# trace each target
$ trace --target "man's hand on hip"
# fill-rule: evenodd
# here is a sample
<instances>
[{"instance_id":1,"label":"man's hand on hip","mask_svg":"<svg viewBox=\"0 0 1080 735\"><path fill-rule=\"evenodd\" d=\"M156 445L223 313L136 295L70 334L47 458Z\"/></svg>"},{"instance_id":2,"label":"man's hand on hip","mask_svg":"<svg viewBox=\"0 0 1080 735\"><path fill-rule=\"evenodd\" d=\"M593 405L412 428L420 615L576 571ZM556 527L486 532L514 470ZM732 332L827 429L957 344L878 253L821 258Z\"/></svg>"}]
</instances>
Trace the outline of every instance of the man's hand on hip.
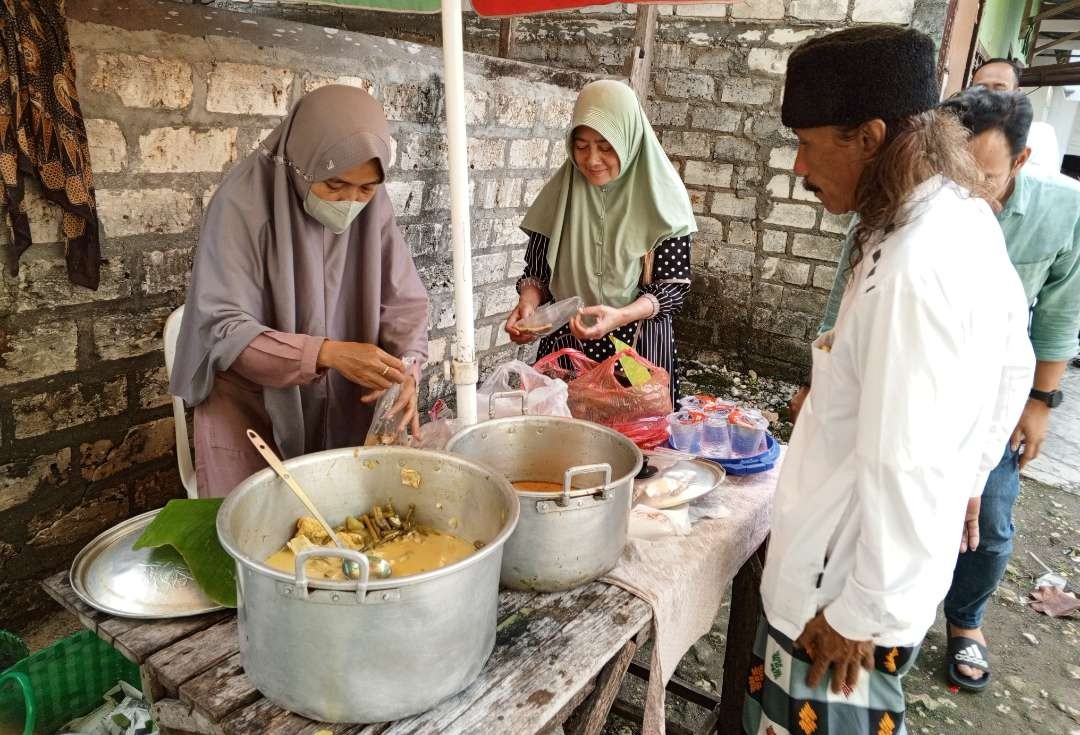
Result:
<instances>
[{"instance_id":1,"label":"man's hand on hip","mask_svg":"<svg viewBox=\"0 0 1080 735\"><path fill-rule=\"evenodd\" d=\"M810 385L802 384L788 402L790 421L794 424L797 420L800 412L810 391Z\"/></svg>"},{"instance_id":2,"label":"man's hand on hip","mask_svg":"<svg viewBox=\"0 0 1080 735\"><path fill-rule=\"evenodd\" d=\"M1016 452L1023 444L1023 452L1019 459L1020 469L1038 456L1043 442L1047 434L1051 408L1044 402L1032 399L1027 401L1020 419L1011 437L1011 448Z\"/></svg>"}]
</instances>

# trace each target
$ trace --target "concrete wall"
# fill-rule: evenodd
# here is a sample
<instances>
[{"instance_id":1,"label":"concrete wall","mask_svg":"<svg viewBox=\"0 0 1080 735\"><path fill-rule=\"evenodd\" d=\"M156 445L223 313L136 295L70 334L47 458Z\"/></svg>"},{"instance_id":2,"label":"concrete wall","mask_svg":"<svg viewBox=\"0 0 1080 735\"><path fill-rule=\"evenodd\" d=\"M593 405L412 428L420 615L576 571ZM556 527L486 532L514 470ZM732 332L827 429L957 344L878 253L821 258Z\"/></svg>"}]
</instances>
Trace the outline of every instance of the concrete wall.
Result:
<instances>
[{"instance_id":1,"label":"concrete wall","mask_svg":"<svg viewBox=\"0 0 1080 735\"><path fill-rule=\"evenodd\" d=\"M846 220L829 215L792 174L796 140L779 122L779 109L786 58L794 45L815 35L856 23L877 22L910 23L916 0L741 0L733 5L661 6L648 108L652 123L687 184L701 227L694 246L694 284L691 298L677 322L677 336L686 351L718 351L749 366L789 376L800 375L809 361L808 341L815 332L835 271ZM634 33L636 6L615 4L573 13L520 17L516 24L513 58L569 69L621 73ZM346 11L241 0L224 0L228 7L308 20L435 44L440 43L438 17ZM496 53L499 22L472 16L466 19L466 45L475 52Z\"/></svg>"},{"instance_id":2,"label":"concrete wall","mask_svg":"<svg viewBox=\"0 0 1080 735\"><path fill-rule=\"evenodd\" d=\"M1049 103L1042 118L1053 126L1058 141L1059 153L1062 157L1067 154L1076 155L1077 151L1073 140L1080 126L1077 121L1080 120L1080 102L1065 98L1065 87L1053 87L1050 96ZM1059 167L1061 162L1059 158Z\"/></svg>"},{"instance_id":3,"label":"concrete wall","mask_svg":"<svg viewBox=\"0 0 1080 735\"><path fill-rule=\"evenodd\" d=\"M1017 0L987 0L983 10L979 31L979 42L989 57L1007 57L1022 59L1026 49L1020 35L1025 7L1025 3ZM1035 0L1031 5L1031 15L1039 13L1040 0Z\"/></svg>"},{"instance_id":4,"label":"concrete wall","mask_svg":"<svg viewBox=\"0 0 1080 735\"><path fill-rule=\"evenodd\" d=\"M97 199L107 238L101 288L96 292L72 286L66 280L57 209L34 196L30 203L35 245L24 257L18 277L0 277L0 618L7 625L32 614L42 601L36 580L63 567L91 537L131 514L159 506L180 494L161 340L164 318L183 300L204 208L225 170L251 151L305 91L331 81L366 86L385 104L397 142L397 164L387 185L431 298L432 360L422 389L428 401L451 391L441 372L453 324L440 54L432 48L186 5L129 0L122 4L69 2L70 30L97 185ZM554 75L524 64L471 57L467 60L472 176L475 183L473 238L479 350L488 367L513 352L498 325L516 300L513 283L520 269L524 240L518 228L523 209L564 154L560 141L576 91L588 78L570 71Z\"/></svg>"},{"instance_id":5,"label":"concrete wall","mask_svg":"<svg viewBox=\"0 0 1080 735\"><path fill-rule=\"evenodd\" d=\"M1073 141L1080 133L1080 102L1069 100L1065 94L1066 87L1042 87L1029 90L1028 97L1033 106L1034 120L1046 122L1053 127L1058 146L1059 159L1057 163L1060 167L1062 157L1066 155L1076 155L1078 148ZM1052 63L1047 59L1044 63Z\"/></svg>"}]
</instances>

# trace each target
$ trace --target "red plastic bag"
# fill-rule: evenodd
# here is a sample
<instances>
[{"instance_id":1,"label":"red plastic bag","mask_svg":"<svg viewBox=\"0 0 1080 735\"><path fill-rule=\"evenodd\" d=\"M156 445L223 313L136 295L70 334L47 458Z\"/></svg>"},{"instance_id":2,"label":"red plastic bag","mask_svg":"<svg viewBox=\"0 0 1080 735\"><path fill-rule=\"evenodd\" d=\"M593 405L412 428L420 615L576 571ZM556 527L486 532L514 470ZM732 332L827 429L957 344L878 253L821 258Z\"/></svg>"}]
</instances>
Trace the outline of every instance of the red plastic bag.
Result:
<instances>
[{"instance_id":1,"label":"red plastic bag","mask_svg":"<svg viewBox=\"0 0 1080 735\"><path fill-rule=\"evenodd\" d=\"M559 379L569 383L584 373L596 368L599 364L580 351L572 348L564 348L548 355L535 362L532 368L549 377Z\"/></svg>"},{"instance_id":2,"label":"red plastic bag","mask_svg":"<svg viewBox=\"0 0 1080 735\"><path fill-rule=\"evenodd\" d=\"M568 404L572 415L577 418L611 426L628 424L643 419L654 419L667 416L672 410L670 391L670 378L667 371L652 364L631 349L617 352L592 369L582 373L569 384ZM641 363L650 373L650 379L641 386L624 386L616 376L619 358L625 355L631 356Z\"/></svg>"},{"instance_id":3,"label":"red plastic bag","mask_svg":"<svg viewBox=\"0 0 1080 735\"><path fill-rule=\"evenodd\" d=\"M630 439L642 450L653 450L667 441L669 434L668 421L666 416L644 418L633 422L621 424L614 424L610 427Z\"/></svg>"}]
</instances>

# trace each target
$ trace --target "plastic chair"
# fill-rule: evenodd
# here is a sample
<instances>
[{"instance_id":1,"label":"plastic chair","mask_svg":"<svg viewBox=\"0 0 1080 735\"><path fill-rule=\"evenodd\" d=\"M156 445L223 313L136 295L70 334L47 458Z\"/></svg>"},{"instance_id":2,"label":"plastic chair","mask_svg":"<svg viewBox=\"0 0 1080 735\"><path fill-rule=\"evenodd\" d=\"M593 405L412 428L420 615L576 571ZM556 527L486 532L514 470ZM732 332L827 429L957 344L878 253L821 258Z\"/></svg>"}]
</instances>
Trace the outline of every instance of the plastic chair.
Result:
<instances>
[{"instance_id":1,"label":"plastic chair","mask_svg":"<svg viewBox=\"0 0 1080 735\"><path fill-rule=\"evenodd\" d=\"M177 459L181 480L189 498L197 498L197 487L195 471L190 448L184 402L181 398L173 396L172 401L175 429ZM167 319L164 330L164 340L165 362L167 375L171 378L172 366L174 361L179 332L185 305L181 305Z\"/></svg>"}]
</instances>

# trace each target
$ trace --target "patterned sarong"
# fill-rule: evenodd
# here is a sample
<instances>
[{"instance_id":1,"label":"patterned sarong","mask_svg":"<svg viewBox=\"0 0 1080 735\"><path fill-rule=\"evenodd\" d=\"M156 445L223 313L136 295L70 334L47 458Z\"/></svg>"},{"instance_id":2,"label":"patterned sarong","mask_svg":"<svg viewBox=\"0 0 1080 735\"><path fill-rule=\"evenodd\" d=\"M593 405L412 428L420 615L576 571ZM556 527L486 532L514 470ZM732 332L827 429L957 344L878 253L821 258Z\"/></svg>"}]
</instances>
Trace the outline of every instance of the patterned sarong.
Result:
<instances>
[{"instance_id":1,"label":"patterned sarong","mask_svg":"<svg viewBox=\"0 0 1080 735\"><path fill-rule=\"evenodd\" d=\"M814 690L805 685L811 662L805 651L795 649L791 640L773 628L762 618L755 643L743 713L743 729L749 735L903 735L907 732L904 723L905 702L902 687L902 679L915 663L919 647L876 647L874 655L876 668L872 671L862 670L855 690L846 689L840 694L832 694L828 674Z\"/></svg>"}]
</instances>

